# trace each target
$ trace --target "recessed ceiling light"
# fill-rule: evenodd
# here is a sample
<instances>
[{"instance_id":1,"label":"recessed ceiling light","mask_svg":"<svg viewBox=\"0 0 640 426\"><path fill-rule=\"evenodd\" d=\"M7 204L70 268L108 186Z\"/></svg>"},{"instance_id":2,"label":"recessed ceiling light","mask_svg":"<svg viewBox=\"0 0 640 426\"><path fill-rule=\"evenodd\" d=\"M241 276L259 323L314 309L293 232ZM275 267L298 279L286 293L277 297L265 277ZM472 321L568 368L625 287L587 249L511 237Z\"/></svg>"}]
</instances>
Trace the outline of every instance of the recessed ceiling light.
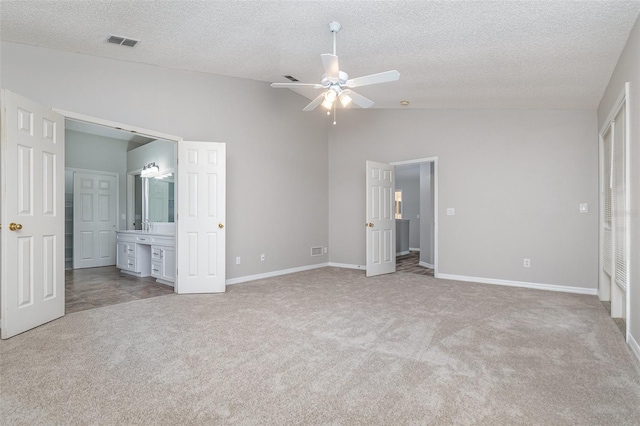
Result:
<instances>
[{"instance_id":1,"label":"recessed ceiling light","mask_svg":"<svg viewBox=\"0 0 640 426\"><path fill-rule=\"evenodd\" d=\"M403 106L407 106L411 103L409 101L403 100L399 103Z\"/></svg>"}]
</instances>

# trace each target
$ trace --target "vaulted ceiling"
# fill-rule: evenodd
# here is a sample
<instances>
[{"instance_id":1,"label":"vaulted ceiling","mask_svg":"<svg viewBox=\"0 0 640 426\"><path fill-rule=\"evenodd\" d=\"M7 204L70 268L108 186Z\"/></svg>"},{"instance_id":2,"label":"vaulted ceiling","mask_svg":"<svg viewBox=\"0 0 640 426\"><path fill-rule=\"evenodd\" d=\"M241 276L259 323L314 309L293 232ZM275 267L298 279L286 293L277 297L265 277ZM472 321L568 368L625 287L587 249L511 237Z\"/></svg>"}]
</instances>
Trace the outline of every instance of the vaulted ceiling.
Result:
<instances>
[{"instance_id":1,"label":"vaulted ceiling","mask_svg":"<svg viewBox=\"0 0 640 426\"><path fill-rule=\"evenodd\" d=\"M400 100L410 100L409 108L549 108L592 109L596 108L640 10L640 1L246 1L21 1L3 0L0 4L2 40L130 61L269 82L287 82L283 75L291 75L303 82L318 83L323 72L319 54L332 52L332 36L328 28L329 21L339 21L343 26L336 39L341 69L353 77L395 69L402 73L399 81L357 90L376 102L373 108L401 108ZM130 48L104 43L109 33L141 40L136 47ZM312 99L316 93L311 90L298 92Z\"/></svg>"}]
</instances>

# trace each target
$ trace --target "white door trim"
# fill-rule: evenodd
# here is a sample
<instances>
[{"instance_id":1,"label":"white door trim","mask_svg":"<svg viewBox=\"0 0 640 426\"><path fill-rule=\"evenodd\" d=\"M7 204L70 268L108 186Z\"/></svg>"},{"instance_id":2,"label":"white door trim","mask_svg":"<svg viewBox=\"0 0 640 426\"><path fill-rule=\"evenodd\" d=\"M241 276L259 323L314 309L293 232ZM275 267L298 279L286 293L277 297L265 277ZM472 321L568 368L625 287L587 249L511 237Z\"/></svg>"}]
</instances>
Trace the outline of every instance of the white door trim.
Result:
<instances>
[{"instance_id":1,"label":"white door trim","mask_svg":"<svg viewBox=\"0 0 640 426\"><path fill-rule=\"evenodd\" d=\"M61 114L64 118L117 129L131 132L150 137L174 142L177 144L184 140L182 137L163 133L148 129L96 117L57 108L51 108L54 112ZM179 281L176 273L174 288L177 293L179 286ZM177 234L179 225L177 215L175 220L176 228L176 236ZM176 175L175 197L178 197L177 178ZM176 168L175 172L177 175L178 167L176 154ZM176 245L176 259L178 259L178 249ZM65 184L63 179L62 185ZM127 215L127 220L130 218ZM176 266L177 269L177 261Z\"/></svg>"},{"instance_id":2,"label":"white door trim","mask_svg":"<svg viewBox=\"0 0 640 426\"><path fill-rule=\"evenodd\" d=\"M147 136L158 139L163 139L176 142L183 140L183 138L178 136L163 133L127 124L112 121L95 117L56 108L52 108L53 111L64 116L67 119L75 120L97 125L113 128L139 134L142 136Z\"/></svg>"},{"instance_id":3,"label":"white door trim","mask_svg":"<svg viewBox=\"0 0 640 426\"><path fill-rule=\"evenodd\" d=\"M393 166L412 164L427 163L429 162L434 164L434 260L434 277L438 279L439 273L439 208L439 204L438 173L439 175L438 166L438 156L393 162L388 163Z\"/></svg>"}]
</instances>

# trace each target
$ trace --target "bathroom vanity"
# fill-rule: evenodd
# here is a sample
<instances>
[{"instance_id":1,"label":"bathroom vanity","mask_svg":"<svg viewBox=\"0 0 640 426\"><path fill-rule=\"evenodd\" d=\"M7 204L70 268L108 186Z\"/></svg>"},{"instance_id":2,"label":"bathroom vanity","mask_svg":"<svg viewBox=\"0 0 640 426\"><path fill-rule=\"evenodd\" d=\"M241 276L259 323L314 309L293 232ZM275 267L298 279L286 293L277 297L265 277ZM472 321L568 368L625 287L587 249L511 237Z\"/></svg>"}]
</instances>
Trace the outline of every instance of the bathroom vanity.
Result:
<instances>
[{"instance_id":1,"label":"bathroom vanity","mask_svg":"<svg viewBox=\"0 0 640 426\"><path fill-rule=\"evenodd\" d=\"M153 276L157 282L173 286L175 281L175 272L176 268L175 257L175 235L150 231L128 230L126 231L116 231L117 252L116 267L125 273L139 277Z\"/></svg>"}]
</instances>

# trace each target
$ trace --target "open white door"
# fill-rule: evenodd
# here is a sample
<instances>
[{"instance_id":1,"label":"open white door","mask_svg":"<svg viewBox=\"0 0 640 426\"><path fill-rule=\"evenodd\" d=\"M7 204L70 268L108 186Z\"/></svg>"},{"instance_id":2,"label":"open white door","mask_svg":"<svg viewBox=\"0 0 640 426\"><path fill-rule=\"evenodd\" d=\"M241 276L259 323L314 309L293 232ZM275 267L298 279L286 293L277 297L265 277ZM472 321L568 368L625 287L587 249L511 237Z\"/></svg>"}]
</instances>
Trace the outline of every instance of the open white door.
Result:
<instances>
[{"instance_id":1,"label":"open white door","mask_svg":"<svg viewBox=\"0 0 640 426\"><path fill-rule=\"evenodd\" d=\"M74 200L73 229L73 269L108 266L116 265L116 239L117 209L117 177L95 173L85 173L75 172L73 180L74 189L73 196Z\"/></svg>"},{"instance_id":2,"label":"open white door","mask_svg":"<svg viewBox=\"0 0 640 426\"><path fill-rule=\"evenodd\" d=\"M367 277L396 272L394 202L395 182L393 166L387 164L367 161L366 166L366 271Z\"/></svg>"},{"instance_id":3,"label":"open white door","mask_svg":"<svg viewBox=\"0 0 640 426\"><path fill-rule=\"evenodd\" d=\"M178 143L178 158L177 225L177 252L178 260L177 293L213 293L225 291L225 249L226 147L224 143L182 141Z\"/></svg>"},{"instance_id":4,"label":"open white door","mask_svg":"<svg viewBox=\"0 0 640 426\"><path fill-rule=\"evenodd\" d=\"M1 338L5 339L63 316L65 307L64 266L64 195L63 191L64 185L64 118L45 107L9 91L2 90L1 98L2 110L2 132L0 150L1 167L0 180L2 212L1 216L2 226L0 242L1 305Z\"/></svg>"}]
</instances>

